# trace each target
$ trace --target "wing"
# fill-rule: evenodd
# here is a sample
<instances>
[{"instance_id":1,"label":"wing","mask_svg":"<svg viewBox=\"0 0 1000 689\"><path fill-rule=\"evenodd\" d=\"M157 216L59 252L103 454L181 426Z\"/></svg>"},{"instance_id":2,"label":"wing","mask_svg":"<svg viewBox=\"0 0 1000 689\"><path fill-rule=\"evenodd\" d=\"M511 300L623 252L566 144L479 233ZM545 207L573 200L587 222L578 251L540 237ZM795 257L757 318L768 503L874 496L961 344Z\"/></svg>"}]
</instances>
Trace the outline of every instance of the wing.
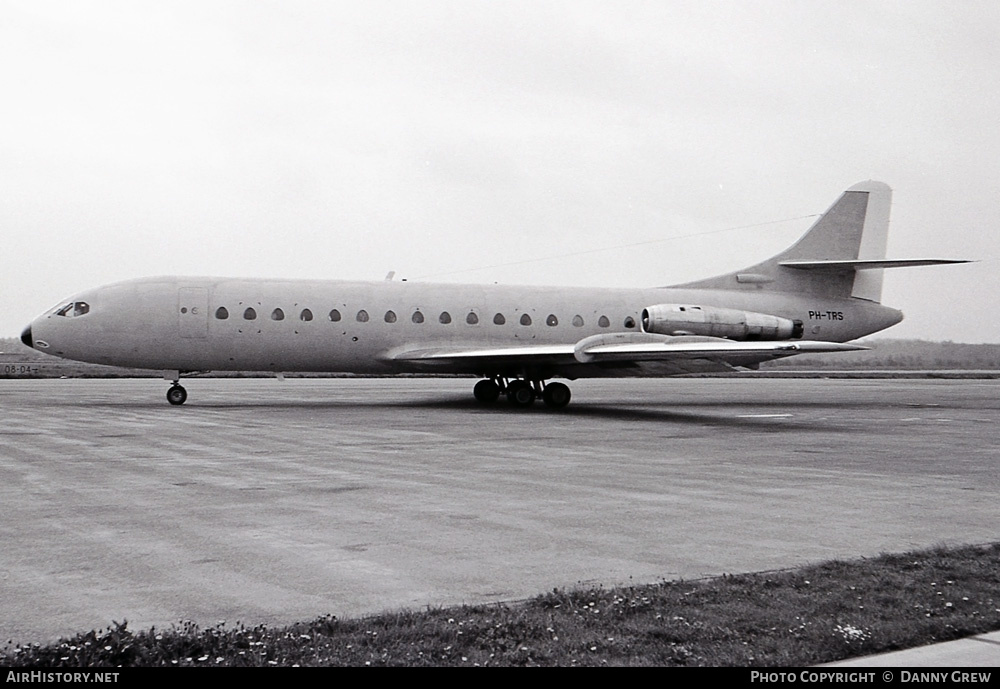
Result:
<instances>
[{"instance_id":1,"label":"wing","mask_svg":"<svg viewBox=\"0 0 1000 689\"><path fill-rule=\"evenodd\" d=\"M665 376L699 372L730 371L737 367L753 367L764 361L805 353L843 352L868 349L860 345L814 341L769 341L757 342L735 341L711 337L671 336L642 333L613 333L585 338L574 344L502 346L496 347L466 346L452 344L395 350L384 357L402 370L449 373L471 373L483 375L495 375L552 377L559 376L570 378L619 375L630 376L656 375Z\"/></svg>"}]
</instances>

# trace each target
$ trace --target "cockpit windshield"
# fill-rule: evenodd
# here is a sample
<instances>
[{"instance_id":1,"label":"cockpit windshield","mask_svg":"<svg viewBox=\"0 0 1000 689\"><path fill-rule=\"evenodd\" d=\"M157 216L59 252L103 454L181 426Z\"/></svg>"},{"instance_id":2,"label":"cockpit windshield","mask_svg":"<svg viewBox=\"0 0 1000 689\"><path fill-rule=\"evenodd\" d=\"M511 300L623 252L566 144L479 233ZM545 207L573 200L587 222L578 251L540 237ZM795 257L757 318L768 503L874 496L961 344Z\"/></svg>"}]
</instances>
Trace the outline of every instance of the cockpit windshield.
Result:
<instances>
[{"instance_id":1,"label":"cockpit windshield","mask_svg":"<svg viewBox=\"0 0 1000 689\"><path fill-rule=\"evenodd\" d=\"M55 315L67 317L77 317L89 313L90 307L88 303L80 301L78 302L71 302L63 306L56 310Z\"/></svg>"}]
</instances>

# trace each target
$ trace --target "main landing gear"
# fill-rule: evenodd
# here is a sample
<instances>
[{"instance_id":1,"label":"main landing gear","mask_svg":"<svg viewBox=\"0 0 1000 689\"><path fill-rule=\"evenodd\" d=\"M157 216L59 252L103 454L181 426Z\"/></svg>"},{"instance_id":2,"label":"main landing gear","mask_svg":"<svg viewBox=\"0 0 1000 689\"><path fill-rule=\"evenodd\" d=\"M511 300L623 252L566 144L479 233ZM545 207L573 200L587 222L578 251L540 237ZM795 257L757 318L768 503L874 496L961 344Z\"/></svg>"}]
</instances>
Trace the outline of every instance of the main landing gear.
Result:
<instances>
[{"instance_id":1,"label":"main landing gear","mask_svg":"<svg viewBox=\"0 0 1000 689\"><path fill-rule=\"evenodd\" d=\"M509 381L503 377L480 380L474 387L474 396L480 403L491 404L496 402L501 394L505 394L512 406L519 408L529 408L539 396L549 408L563 408L569 403L571 396L570 389L564 384L556 382L547 384L543 381L537 380L530 381L522 379L516 379Z\"/></svg>"}]
</instances>

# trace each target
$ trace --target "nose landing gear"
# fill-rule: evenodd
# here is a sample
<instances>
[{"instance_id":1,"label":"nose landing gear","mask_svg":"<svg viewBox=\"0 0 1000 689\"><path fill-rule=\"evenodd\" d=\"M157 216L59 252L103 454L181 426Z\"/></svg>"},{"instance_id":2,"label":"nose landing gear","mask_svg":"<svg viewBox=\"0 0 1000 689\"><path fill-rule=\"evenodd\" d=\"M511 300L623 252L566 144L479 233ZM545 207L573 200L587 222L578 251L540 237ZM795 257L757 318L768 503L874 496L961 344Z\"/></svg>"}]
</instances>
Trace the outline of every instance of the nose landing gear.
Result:
<instances>
[{"instance_id":1,"label":"nose landing gear","mask_svg":"<svg viewBox=\"0 0 1000 689\"><path fill-rule=\"evenodd\" d=\"M183 405L187 398L186 389L175 381L171 387L167 391L166 395L168 402L172 405Z\"/></svg>"}]
</instances>

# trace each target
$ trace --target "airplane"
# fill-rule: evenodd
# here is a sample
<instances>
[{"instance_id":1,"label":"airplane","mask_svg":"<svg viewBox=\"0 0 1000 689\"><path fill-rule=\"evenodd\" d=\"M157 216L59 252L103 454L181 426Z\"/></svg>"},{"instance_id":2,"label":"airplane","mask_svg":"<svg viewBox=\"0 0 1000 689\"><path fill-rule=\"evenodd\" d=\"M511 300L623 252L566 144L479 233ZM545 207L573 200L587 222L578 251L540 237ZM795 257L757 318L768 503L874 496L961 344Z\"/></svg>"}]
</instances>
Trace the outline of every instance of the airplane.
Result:
<instances>
[{"instance_id":1,"label":"airplane","mask_svg":"<svg viewBox=\"0 0 1000 689\"><path fill-rule=\"evenodd\" d=\"M567 406L572 392L559 378L667 376L758 368L761 362L806 353L845 352L866 348L848 342L900 323L904 314L880 303L884 269L968 262L948 259L885 259L892 189L882 182L864 181L848 188L796 243L778 255L741 270L685 284L645 289L439 284L389 280L376 282L178 277L150 277L111 284L77 294L34 319L20 336L25 345L64 358L101 364L159 370L171 384L166 395L170 405L184 405L188 393L178 382L183 375L213 371L340 372L363 374L437 373L478 375L473 395L481 404L495 404L502 394L516 408L529 408L539 396L549 408Z\"/></svg>"}]
</instances>

